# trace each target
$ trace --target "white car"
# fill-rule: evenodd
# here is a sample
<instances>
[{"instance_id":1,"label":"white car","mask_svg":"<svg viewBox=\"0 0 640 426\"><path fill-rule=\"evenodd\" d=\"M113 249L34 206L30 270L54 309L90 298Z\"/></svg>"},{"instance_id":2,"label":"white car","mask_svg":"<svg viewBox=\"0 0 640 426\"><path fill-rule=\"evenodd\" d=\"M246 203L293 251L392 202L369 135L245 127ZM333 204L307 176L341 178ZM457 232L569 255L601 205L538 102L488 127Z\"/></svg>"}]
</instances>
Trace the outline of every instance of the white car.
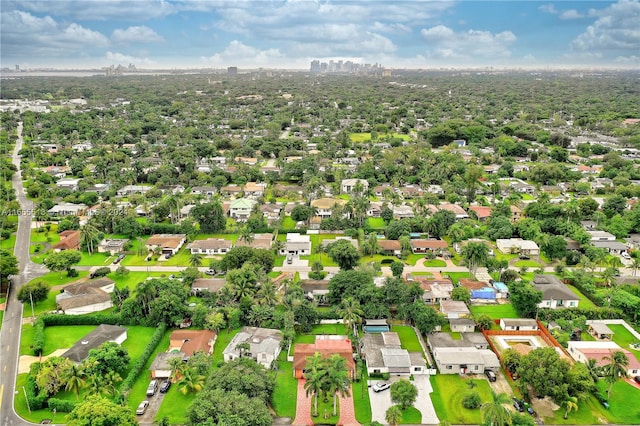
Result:
<instances>
[{"instance_id":1,"label":"white car","mask_svg":"<svg viewBox=\"0 0 640 426\"><path fill-rule=\"evenodd\" d=\"M631 257L628 252L622 252L621 255L623 257L626 259L630 259Z\"/></svg>"},{"instance_id":2,"label":"white car","mask_svg":"<svg viewBox=\"0 0 640 426\"><path fill-rule=\"evenodd\" d=\"M141 402L137 408L136 413L138 415L143 415L146 411L149 405L149 401L145 400Z\"/></svg>"},{"instance_id":3,"label":"white car","mask_svg":"<svg viewBox=\"0 0 640 426\"><path fill-rule=\"evenodd\" d=\"M390 388L390 384L386 382L377 382L372 388L375 393L380 392Z\"/></svg>"}]
</instances>

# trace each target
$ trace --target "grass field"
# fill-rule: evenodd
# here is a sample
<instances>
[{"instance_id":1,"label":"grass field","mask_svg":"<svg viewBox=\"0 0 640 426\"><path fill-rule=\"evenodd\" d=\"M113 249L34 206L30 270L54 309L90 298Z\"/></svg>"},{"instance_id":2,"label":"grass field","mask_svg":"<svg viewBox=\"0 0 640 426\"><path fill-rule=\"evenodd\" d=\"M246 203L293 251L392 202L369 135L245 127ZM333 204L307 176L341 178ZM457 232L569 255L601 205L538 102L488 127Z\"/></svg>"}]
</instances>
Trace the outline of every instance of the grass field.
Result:
<instances>
[{"instance_id":1,"label":"grass field","mask_svg":"<svg viewBox=\"0 0 640 426\"><path fill-rule=\"evenodd\" d=\"M50 326L45 328L44 335L45 333L45 343L43 353L46 356L58 349L66 349L70 348L79 340L84 336L95 329L97 326Z\"/></svg>"},{"instance_id":2,"label":"grass field","mask_svg":"<svg viewBox=\"0 0 640 426\"><path fill-rule=\"evenodd\" d=\"M567 286L574 294L578 296L580 300L579 303L580 308L590 309L598 307L595 304L583 294L575 287L571 285L567 285Z\"/></svg>"},{"instance_id":3,"label":"grass field","mask_svg":"<svg viewBox=\"0 0 640 426\"><path fill-rule=\"evenodd\" d=\"M352 387L352 392L354 403L354 407L356 418L361 424L366 424L371 422L372 416L369 394L367 387L368 377L367 370L362 368L362 364L358 363L358 375L362 372L364 373L364 377L362 377L360 381L353 382Z\"/></svg>"},{"instance_id":4,"label":"grass field","mask_svg":"<svg viewBox=\"0 0 640 426\"><path fill-rule=\"evenodd\" d=\"M424 265L426 267L446 267L446 263L444 260L438 259L427 259L429 260L425 260Z\"/></svg>"},{"instance_id":5,"label":"grass field","mask_svg":"<svg viewBox=\"0 0 640 426\"><path fill-rule=\"evenodd\" d=\"M197 394L190 394L184 395L178 390L178 386L173 385L168 391L155 417L156 422L160 421L162 418L167 417L169 424L186 424L186 410L193 402ZM144 383L148 384L148 381Z\"/></svg>"},{"instance_id":6,"label":"grass field","mask_svg":"<svg viewBox=\"0 0 640 426\"><path fill-rule=\"evenodd\" d=\"M424 355L422 347L412 327L408 326L392 325L391 331L398 333L401 343L401 347L406 350L410 352L418 352Z\"/></svg>"},{"instance_id":7,"label":"grass field","mask_svg":"<svg viewBox=\"0 0 640 426\"><path fill-rule=\"evenodd\" d=\"M520 318L511 304L499 304L497 305L472 305L470 309L476 319L480 315L484 314L488 315L491 319L510 318Z\"/></svg>"},{"instance_id":8,"label":"grass field","mask_svg":"<svg viewBox=\"0 0 640 426\"><path fill-rule=\"evenodd\" d=\"M430 377L434 391L431 395L432 401L438 418L445 419L451 424L481 424L481 415L479 409L472 410L462 407L462 400L464 396L468 391L468 387L467 383L470 379L464 378L454 374L438 374ZM475 380L476 385L475 390L480 394L482 403L487 402L491 400L490 387L486 380Z\"/></svg>"},{"instance_id":9,"label":"grass field","mask_svg":"<svg viewBox=\"0 0 640 426\"><path fill-rule=\"evenodd\" d=\"M453 281L454 285L457 284L460 278L468 278L470 277L470 273L466 272L445 272L441 275L446 276L447 276Z\"/></svg>"},{"instance_id":10,"label":"grass field","mask_svg":"<svg viewBox=\"0 0 640 426\"><path fill-rule=\"evenodd\" d=\"M637 343L640 343L640 341L627 330L623 325L613 324L606 325L614 332L613 341L619 345L620 347L631 351L636 357L640 362L640 352L636 350L630 350L629 345Z\"/></svg>"},{"instance_id":11,"label":"grass field","mask_svg":"<svg viewBox=\"0 0 640 426\"><path fill-rule=\"evenodd\" d=\"M276 383L272 399L272 406L274 410L279 417L284 417L295 418L296 413L297 393L297 379L293 375L293 362L286 362L286 353L282 351L278 365L278 369L276 373Z\"/></svg>"},{"instance_id":12,"label":"grass field","mask_svg":"<svg viewBox=\"0 0 640 426\"><path fill-rule=\"evenodd\" d=\"M370 228L378 230L383 230L386 226L386 225L385 221L381 218L367 218L367 221Z\"/></svg>"},{"instance_id":13,"label":"grass field","mask_svg":"<svg viewBox=\"0 0 640 426\"><path fill-rule=\"evenodd\" d=\"M414 407L409 407L402 412L402 419L400 424L422 424L422 415L420 411Z\"/></svg>"},{"instance_id":14,"label":"grass field","mask_svg":"<svg viewBox=\"0 0 640 426\"><path fill-rule=\"evenodd\" d=\"M514 266L520 268L525 267L531 269L535 269L543 267L537 262L532 260L519 260L515 262L514 261Z\"/></svg>"},{"instance_id":15,"label":"grass field","mask_svg":"<svg viewBox=\"0 0 640 426\"><path fill-rule=\"evenodd\" d=\"M9 238L1 240L0 241L0 249L4 250L8 250L11 253L13 253L15 245L16 238L16 234L12 233Z\"/></svg>"},{"instance_id":16,"label":"grass field","mask_svg":"<svg viewBox=\"0 0 640 426\"><path fill-rule=\"evenodd\" d=\"M350 133L349 136L352 142L366 142L371 140L371 133ZM411 138L408 134L393 133L389 133L387 134L380 134L379 137L380 140L384 140L387 137L397 138L406 141L410 140Z\"/></svg>"}]
</instances>

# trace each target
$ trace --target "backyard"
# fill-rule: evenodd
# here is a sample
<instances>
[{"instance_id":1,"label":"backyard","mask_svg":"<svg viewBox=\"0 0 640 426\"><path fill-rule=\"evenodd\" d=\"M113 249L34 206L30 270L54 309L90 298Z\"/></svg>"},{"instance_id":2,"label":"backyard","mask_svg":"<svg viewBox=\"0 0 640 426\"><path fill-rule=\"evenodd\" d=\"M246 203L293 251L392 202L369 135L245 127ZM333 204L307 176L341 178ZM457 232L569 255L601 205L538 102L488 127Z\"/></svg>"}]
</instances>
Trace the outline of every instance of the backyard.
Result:
<instances>
[{"instance_id":1,"label":"backyard","mask_svg":"<svg viewBox=\"0 0 640 426\"><path fill-rule=\"evenodd\" d=\"M469 307L472 313L476 318L480 315L486 315L493 319L510 318L520 318L511 304L507 303L508 304L482 305L473 305Z\"/></svg>"},{"instance_id":2,"label":"backyard","mask_svg":"<svg viewBox=\"0 0 640 426\"><path fill-rule=\"evenodd\" d=\"M472 379L453 374L441 374L430 377L434 392L430 395L438 418L445 419L451 424L481 424L481 414L479 409L467 409L462 406L462 400L464 396L469 390L468 382ZM473 380L476 385L474 390L480 393L482 404L491 400L490 387L486 380Z\"/></svg>"}]
</instances>

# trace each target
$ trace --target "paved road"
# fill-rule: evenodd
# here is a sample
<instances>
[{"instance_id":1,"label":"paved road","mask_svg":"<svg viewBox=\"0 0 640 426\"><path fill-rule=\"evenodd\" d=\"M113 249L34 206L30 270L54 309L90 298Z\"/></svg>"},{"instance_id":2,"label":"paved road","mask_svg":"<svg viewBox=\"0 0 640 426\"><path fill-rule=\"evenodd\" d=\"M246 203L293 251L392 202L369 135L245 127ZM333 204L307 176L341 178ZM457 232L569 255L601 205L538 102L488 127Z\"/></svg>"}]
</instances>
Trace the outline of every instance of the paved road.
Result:
<instances>
[{"instance_id":1,"label":"paved road","mask_svg":"<svg viewBox=\"0 0 640 426\"><path fill-rule=\"evenodd\" d=\"M18 276L13 277L13 283L9 291L2 327L0 331L0 425L5 426L31 425L16 414L14 409L15 381L17 374L23 306L16 298L17 290L25 283L47 272L45 268L30 261L29 252L31 220L31 215L24 214L19 217L16 241L14 253L19 261L20 272ZM22 209L26 213L33 210L33 203L25 197L24 191L21 179L19 151L22 147L22 122L18 127L18 139L15 146L12 161L18 167L18 171L13 177L12 182Z\"/></svg>"}]
</instances>

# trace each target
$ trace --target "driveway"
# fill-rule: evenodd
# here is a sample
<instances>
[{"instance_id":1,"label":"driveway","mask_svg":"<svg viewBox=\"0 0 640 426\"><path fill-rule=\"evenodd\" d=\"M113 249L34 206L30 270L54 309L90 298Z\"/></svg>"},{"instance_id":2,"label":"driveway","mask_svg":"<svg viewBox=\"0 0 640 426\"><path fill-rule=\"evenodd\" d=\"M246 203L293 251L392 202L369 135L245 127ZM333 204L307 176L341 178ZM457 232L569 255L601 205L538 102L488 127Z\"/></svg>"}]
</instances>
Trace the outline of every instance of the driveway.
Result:
<instances>
[{"instance_id":1,"label":"driveway","mask_svg":"<svg viewBox=\"0 0 640 426\"><path fill-rule=\"evenodd\" d=\"M418 390L418 395L414 407L422 413L422 424L439 424L439 420L435 412L430 396L433 391L428 375L415 375L413 383ZM375 393L371 387L368 388L372 412L372 420L386 425L385 414L387 409L393 405L390 394L390 390L386 390L381 392ZM392 383L406 377L400 377L394 376L388 381ZM378 381L372 380L371 385L375 384Z\"/></svg>"},{"instance_id":2,"label":"driveway","mask_svg":"<svg viewBox=\"0 0 640 426\"><path fill-rule=\"evenodd\" d=\"M149 401L149 405L144 415L140 416L136 416L140 426L151 426L155 424L154 421L161 404L166 394L167 393L161 393L158 391L154 396L144 398Z\"/></svg>"},{"instance_id":3,"label":"driveway","mask_svg":"<svg viewBox=\"0 0 640 426\"><path fill-rule=\"evenodd\" d=\"M497 394L501 393L505 393L510 396L513 394L513 390L509 384L506 376L502 369L496 372L496 382L489 381L489 384L492 389ZM485 375L478 375L478 380L488 380ZM476 377L474 375L474 380Z\"/></svg>"}]
</instances>

